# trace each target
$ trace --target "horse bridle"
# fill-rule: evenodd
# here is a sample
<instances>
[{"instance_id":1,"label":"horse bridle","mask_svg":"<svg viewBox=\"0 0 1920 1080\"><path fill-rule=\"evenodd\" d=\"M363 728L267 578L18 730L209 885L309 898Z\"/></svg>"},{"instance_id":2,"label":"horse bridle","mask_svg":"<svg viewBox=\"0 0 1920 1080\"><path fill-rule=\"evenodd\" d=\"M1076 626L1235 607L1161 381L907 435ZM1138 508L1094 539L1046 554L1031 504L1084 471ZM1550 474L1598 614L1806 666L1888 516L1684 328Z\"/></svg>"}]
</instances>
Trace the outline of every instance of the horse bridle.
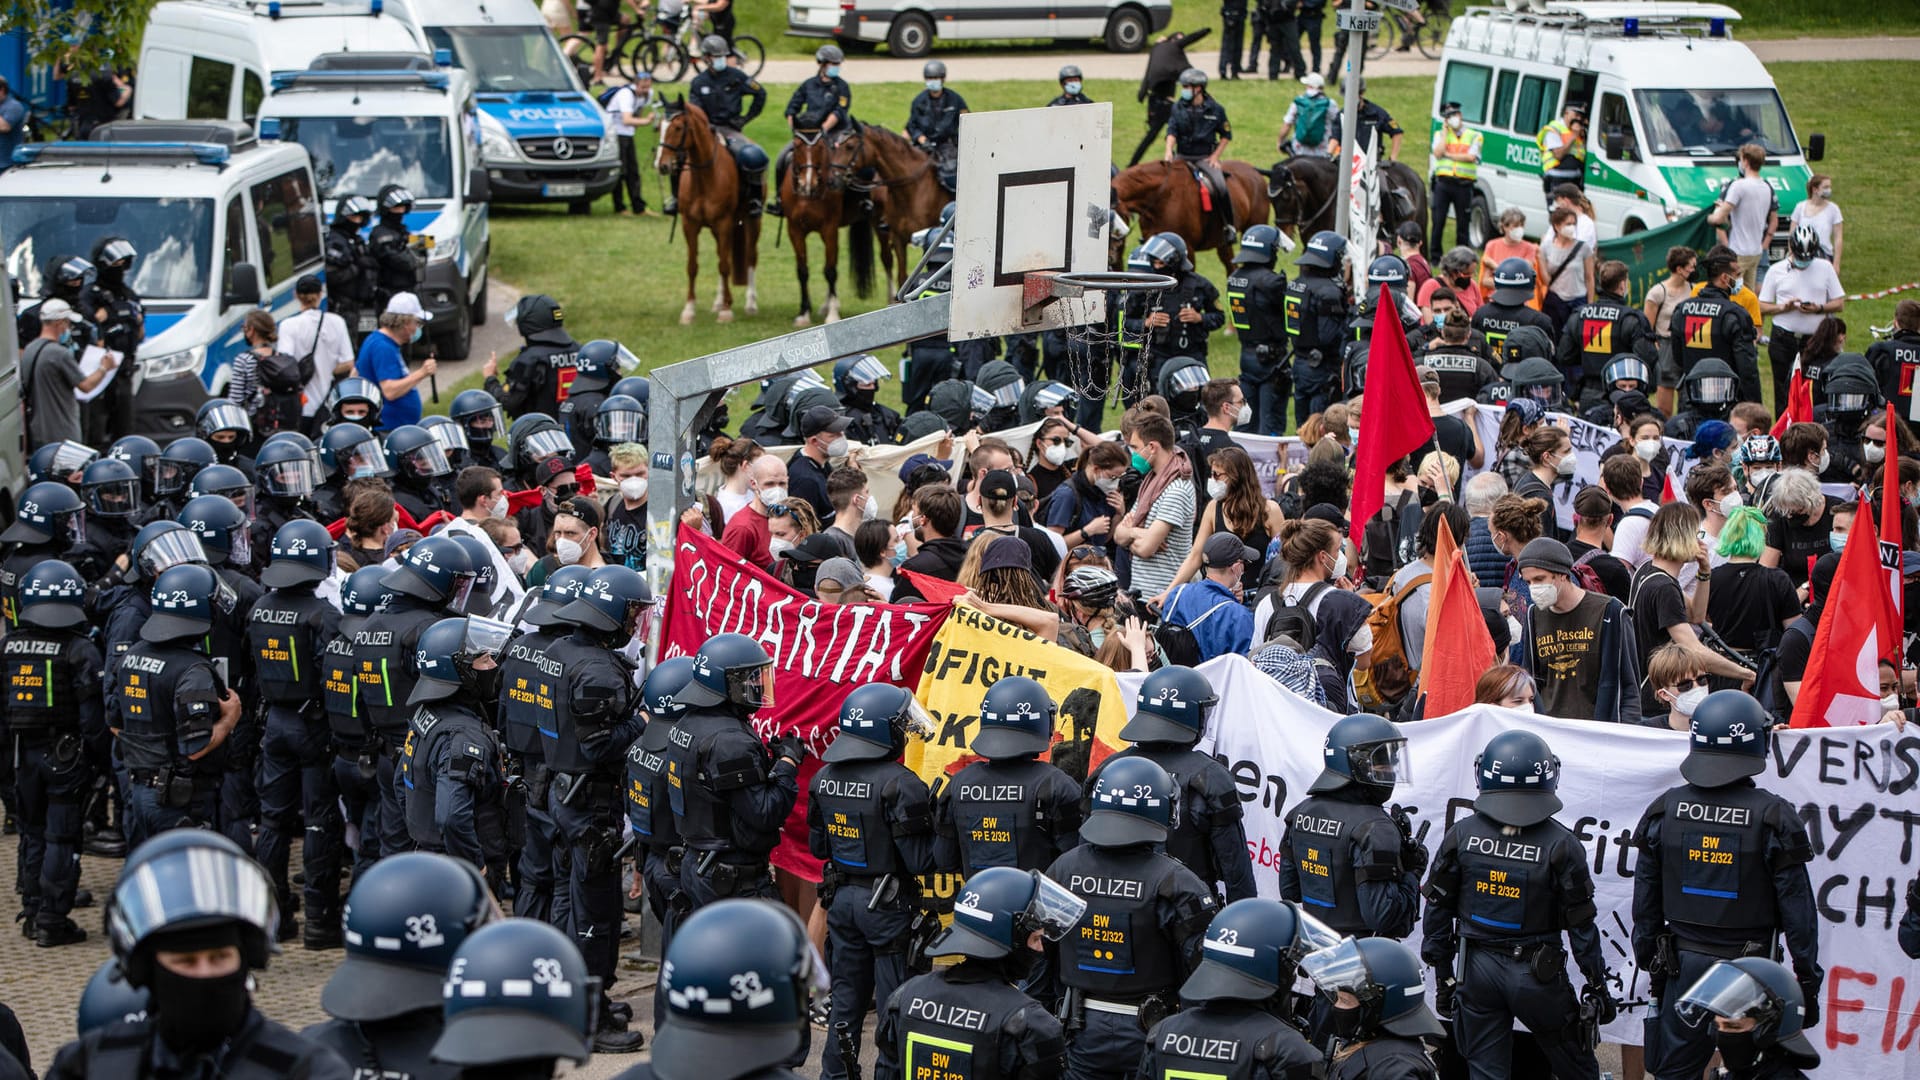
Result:
<instances>
[{"instance_id":1,"label":"horse bridle","mask_svg":"<svg viewBox=\"0 0 1920 1080\"><path fill-rule=\"evenodd\" d=\"M690 152L691 141L687 134L687 127L682 123L681 128L682 140L678 143L667 141L664 129L659 144L660 149L669 153L668 163L673 170L690 169L697 171L711 168L717 155L711 156L703 163L694 160ZM669 111L666 126L671 127L674 121L687 116L686 110ZM719 138L716 131L714 137Z\"/></svg>"},{"instance_id":2,"label":"horse bridle","mask_svg":"<svg viewBox=\"0 0 1920 1080\"><path fill-rule=\"evenodd\" d=\"M1278 195L1275 186L1283 176L1287 185L1293 192L1292 204L1298 206L1302 204L1300 197L1301 184L1285 163L1281 162L1276 164L1269 174L1268 192L1270 199ZM1311 214L1285 221L1278 220L1279 207L1275 205L1275 216L1274 225L1280 227L1288 225L1303 226L1317 219L1333 206L1338 193L1337 183L1324 203Z\"/></svg>"}]
</instances>

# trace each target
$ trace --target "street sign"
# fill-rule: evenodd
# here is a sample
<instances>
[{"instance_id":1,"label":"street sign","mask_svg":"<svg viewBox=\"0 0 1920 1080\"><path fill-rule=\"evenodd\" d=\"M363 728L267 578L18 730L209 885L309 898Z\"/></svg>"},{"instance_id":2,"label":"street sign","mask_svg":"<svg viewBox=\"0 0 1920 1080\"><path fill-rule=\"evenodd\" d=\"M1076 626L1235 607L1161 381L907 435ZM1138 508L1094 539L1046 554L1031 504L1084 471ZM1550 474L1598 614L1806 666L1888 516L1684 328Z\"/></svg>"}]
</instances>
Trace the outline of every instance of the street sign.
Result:
<instances>
[{"instance_id":1,"label":"street sign","mask_svg":"<svg viewBox=\"0 0 1920 1080\"><path fill-rule=\"evenodd\" d=\"M1337 29L1341 31L1371 33L1377 32L1382 20L1382 15L1377 12L1353 12L1340 9L1337 13Z\"/></svg>"}]
</instances>

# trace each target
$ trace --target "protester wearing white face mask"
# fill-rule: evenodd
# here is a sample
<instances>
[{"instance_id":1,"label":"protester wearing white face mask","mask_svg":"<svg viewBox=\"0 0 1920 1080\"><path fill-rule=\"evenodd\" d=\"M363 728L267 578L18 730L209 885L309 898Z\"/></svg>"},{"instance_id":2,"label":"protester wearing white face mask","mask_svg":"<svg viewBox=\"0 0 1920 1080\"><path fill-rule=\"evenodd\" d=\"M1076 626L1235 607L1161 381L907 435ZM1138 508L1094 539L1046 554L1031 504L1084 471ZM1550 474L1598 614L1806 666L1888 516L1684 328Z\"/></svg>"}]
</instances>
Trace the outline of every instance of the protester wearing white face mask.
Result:
<instances>
[{"instance_id":1,"label":"protester wearing white face mask","mask_svg":"<svg viewBox=\"0 0 1920 1080\"><path fill-rule=\"evenodd\" d=\"M1209 477L1205 485L1211 502L1200 513L1191 551L1175 575L1174 585L1193 580L1200 573L1204 544L1216 532L1233 534L1259 555L1245 566L1242 584L1244 595L1251 596L1256 593L1269 543L1285 523L1284 513L1276 502L1264 495L1250 455L1235 444L1208 455Z\"/></svg>"},{"instance_id":2,"label":"protester wearing white face mask","mask_svg":"<svg viewBox=\"0 0 1920 1080\"><path fill-rule=\"evenodd\" d=\"M1251 408L1237 377L1208 380L1201 388L1199 397L1207 420L1193 435L1198 448L1196 462L1207 462L1217 451L1238 445L1232 439L1233 430L1251 417ZM1197 492L1199 512L1204 517L1211 494L1204 490Z\"/></svg>"},{"instance_id":3,"label":"protester wearing white face mask","mask_svg":"<svg viewBox=\"0 0 1920 1080\"><path fill-rule=\"evenodd\" d=\"M1574 309L1592 299L1595 279L1595 247L1578 237L1577 214L1567 207L1557 207L1549 214L1549 231L1541 246L1540 273L1544 275L1548 297L1543 303L1542 310L1558 326L1564 326Z\"/></svg>"},{"instance_id":4,"label":"protester wearing white face mask","mask_svg":"<svg viewBox=\"0 0 1920 1080\"><path fill-rule=\"evenodd\" d=\"M648 550L648 465L646 448L636 443L622 443L609 448L608 456L612 477L618 489L618 495L608 501L604 532L608 561L641 571L645 568Z\"/></svg>"},{"instance_id":5,"label":"protester wearing white face mask","mask_svg":"<svg viewBox=\"0 0 1920 1080\"><path fill-rule=\"evenodd\" d=\"M746 505L728 519L721 538L723 545L754 565L771 572L774 567L774 557L770 549L771 534L769 517L772 510L784 506L789 497L787 492L788 464L773 454L765 454L748 464L752 496Z\"/></svg>"},{"instance_id":6,"label":"protester wearing white face mask","mask_svg":"<svg viewBox=\"0 0 1920 1080\"><path fill-rule=\"evenodd\" d=\"M1635 724L1641 716L1639 659L1625 605L1607 594L1588 592L1573 579L1573 558L1564 543L1542 536L1527 543L1516 562L1518 572L1527 585L1532 603L1522 617L1522 657L1536 681L1538 711L1552 716Z\"/></svg>"},{"instance_id":7,"label":"protester wearing white face mask","mask_svg":"<svg viewBox=\"0 0 1920 1080\"><path fill-rule=\"evenodd\" d=\"M532 565L532 558L524 558L517 567L488 535L482 526L487 521L507 522L510 515L509 499L499 472L484 466L468 466L455 477L455 498L461 508L461 516L447 525L444 531L474 536L488 543L494 562L494 588L492 596L496 606L507 600L517 607L525 590L521 582L522 576Z\"/></svg>"},{"instance_id":8,"label":"protester wearing white face mask","mask_svg":"<svg viewBox=\"0 0 1920 1080\"><path fill-rule=\"evenodd\" d=\"M577 497L556 515L548 536L549 554L536 562L526 575L527 588L540 588L549 573L562 566L573 565L596 569L607 565L600 544L602 520L597 503L587 497Z\"/></svg>"},{"instance_id":9,"label":"protester wearing white face mask","mask_svg":"<svg viewBox=\"0 0 1920 1080\"><path fill-rule=\"evenodd\" d=\"M835 514L828 493L828 478L832 461L845 457L849 448L845 432L851 421L845 414L829 406L810 406L800 418L798 429L804 441L800 450L788 464L789 481L787 485L793 496L807 501L821 520L827 520Z\"/></svg>"},{"instance_id":10,"label":"protester wearing white face mask","mask_svg":"<svg viewBox=\"0 0 1920 1080\"><path fill-rule=\"evenodd\" d=\"M1035 435L1027 466L1027 473L1034 483L1037 497L1042 503L1048 500L1056 489L1068 480L1081 456L1081 442L1072 432L1070 424L1062 418L1050 417L1042 421Z\"/></svg>"},{"instance_id":11,"label":"protester wearing white face mask","mask_svg":"<svg viewBox=\"0 0 1920 1080\"><path fill-rule=\"evenodd\" d=\"M1641 721L1645 726L1670 728L1679 731L1689 731L1692 713L1710 692L1707 678L1692 654L1685 647L1670 643L1655 649L1648 659L1647 685L1651 688L1653 698L1671 710L1663 715L1647 714Z\"/></svg>"},{"instance_id":12,"label":"protester wearing white face mask","mask_svg":"<svg viewBox=\"0 0 1920 1080\"><path fill-rule=\"evenodd\" d=\"M877 501L870 493L866 474L857 467L847 465L833 470L828 479L828 494L834 517L824 531L846 558L856 558L854 535L860 525L869 520L877 520L879 508Z\"/></svg>"}]
</instances>

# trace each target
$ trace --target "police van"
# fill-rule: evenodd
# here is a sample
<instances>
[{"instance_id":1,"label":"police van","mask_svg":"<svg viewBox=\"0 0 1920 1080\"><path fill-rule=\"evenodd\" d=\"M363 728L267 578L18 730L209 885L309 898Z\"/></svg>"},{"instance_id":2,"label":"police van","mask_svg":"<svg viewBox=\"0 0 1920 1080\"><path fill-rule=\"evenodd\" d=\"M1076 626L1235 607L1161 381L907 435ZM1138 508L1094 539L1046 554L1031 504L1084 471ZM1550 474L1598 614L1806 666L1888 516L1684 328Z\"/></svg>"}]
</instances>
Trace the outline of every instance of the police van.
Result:
<instances>
[{"instance_id":1,"label":"police van","mask_svg":"<svg viewBox=\"0 0 1920 1080\"><path fill-rule=\"evenodd\" d=\"M144 305L145 336L135 363L115 377L134 379L135 431L163 440L191 432L197 410L210 396L225 392L233 357L245 348L240 323L251 309L265 307L277 320L298 310L293 286L303 274L321 272L324 262L320 201L307 152L295 143L262 144L244 122L208 121L120 121L100 127L91 142L30 144L17 149L14 166L0 175L0 259L25 296L44 295L45 275L71 255L88 256L103 237L125 237L137 251L130 282Z\"/></svg>"},{"instance_id":2,"label":"police van","mask_svg":"<svg viewBox=\"0 0 1920 1080\"><path fill-rule=\"evenodd\" d=\"M1451 23L1435 88L1430 136L1441 129L1440 108L1446 102L1460 102L1465 123L1484 137L1470 221L1470 241L1483 246L1502 210L1516 206L1527 214L1529 235L1542 235L1547 223L1538 132L1560 117L1565 102L1585 103L1589 113L1585 186L1603 240L1660 226L1713 204L1724 185L1737 176L1737 152L1744 143L1757 142L1768 151L1762 176L1776 191L1781 224L1804 197L1809 168L1824 152L1824 137L1814 134L1803 149L1770 75L1753 53L1730 35L1739 12L1717 3L1626 0L1534 1L1539 11L1475 7ZM1774 241L1784 257L1784 229Z\"/></svg>"},{"instance_id":3,"label":"police van","mask_svg":"<svg viewBox=\"0 0 1920 1080\"><path fill-rule=\"evenodd\" d=\"M476 95L480 141L496 198L514 202L560 201L579 213L588 212L592 198L611 190L619 175L618 146L606 114L586 92L529 0L166 0L153 7L143 37L133 106L135 117L257 119L275 73L307 70L316 56L334 52L427 53L448 49L454 65L468 70Z\"/></svg>"},{"instance_id":4,"label":"police van","mask_svg":"<svg viewBox=\"0 0 1920 1080\"><path fill-rule=\"evenodd\" d=\"M488 171L480 165L479 132L474 94L465 72L438 68L427 54L324 53L305 71L275 73L257 123L260 138L300 144L311 158L320 196L330 217L342 198L357 194L372 202L389 183L406 188L417 200L404 221L424 259L424 279L418 295L433 318L428 326L445 358L462 359L469 353L474 326L485 322L490 242L487 203L491 195Z\"/></svg>"},{"instance_id":5,"label":"police van","mask_svg":"<svg viewBox=\"0 0 1920 1080\"><path fill-rule=\"evenodd\" d=\"M1167 28L1172 18L1172 0L1096 0L1076 5L1028 3L1024 0L787 0L789 35L828 38L844 42L885 42L895 58L917 58L930 52L934 40L997 40L1048 39L1078 43L1099 38L1110 52L1137 52L1144 48L1152 35Z\"/></svg>"},{"instance_id":6,"label":"police van","mask_svg":"<svg viewBox=\"0 0 1920 1080\"><path fill-rule=\"evenodd\" d=\"M24 393L15 334L0 334L0 520L11 520L17 497L26 484L27 433L22 402ZM10 282L0 282L0 325L13 326L16 315L13 300L13 289ZM0 231L0 250L6 246L7 236Z\"/></svg>"}]
</instances>

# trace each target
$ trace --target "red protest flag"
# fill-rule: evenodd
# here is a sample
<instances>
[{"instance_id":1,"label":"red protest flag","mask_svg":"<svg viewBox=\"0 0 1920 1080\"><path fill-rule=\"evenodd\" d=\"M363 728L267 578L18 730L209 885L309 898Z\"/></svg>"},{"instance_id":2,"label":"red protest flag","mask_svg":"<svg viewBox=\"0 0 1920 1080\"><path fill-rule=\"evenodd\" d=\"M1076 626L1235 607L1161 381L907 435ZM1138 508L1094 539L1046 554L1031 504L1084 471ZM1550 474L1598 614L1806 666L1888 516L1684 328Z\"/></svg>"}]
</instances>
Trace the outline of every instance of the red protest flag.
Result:
<instances>
[{"instance_id":1,"label":"red protest flag","mask_svg":"<svg viewBox=\"0 0 1920 1080\"><path fill-rule=\"evenodd\" d=\"M941 604L950 603L965 594L966 588L958 584L923 573L903 568L899 571L913 586L926 603Z\"/></svg>"},{"instance_id":2,"label":"red protest flag","mask_svg":"<svg viewBox=\"0 0 1920 1080\"><path fill-rule=\"evenodd\" d=\"M1894 404L1888 403L1885 430L1887 452L1885 456L1879 527L1879 554L1887 585L1884 593L1880 629L1881 655L1898 670L1903 666L1902 654L1904 621L1902 567L1903 554L1902 511L1898 464L1897 437L1898 429Z\"/></svg>"},{"instance_id":3,"label":"red protest flag","mask_svg":"<svg viewBox=\"0 0 1920 1080\"><path fill-rule=\"evenodd\" d=\"M1816 422L1811 394L1811 383L1796 364L1791 376L1789 395L1786 407L1776 421L1770 433L1776 439L1780 438L1790 424L1798 422Z\"/></svg>"},{"instance_id":4,"label":"red protest flag","mask_svg":"<svg viewBox=\"0 0 1920 1080\"><path fill-rule=\"evenodd\" d=\"M1878 539L1866 528L1855 528L1849 535L1813 641L1810 658L1792 714L1792 728L1873 724L1881 719L1878 667L1886 585L1880 564ZM1855 522L1866 521L1864 508Z\"/></svg>"},{"instance_id":5,"label":"red protest flag","mask_svg":"<svg viewBox=\"0 0 1920 1080\"><path fill-rule=\"evenodd\" d=\"M1435 718L1474 704L1477 678L1499 660L1480 608L1473 579L1444 519L1435 544L1434 575L1422 652L1421 685L1426 697L1424 715Z\"/></svg>"},{"instance_id":6,"label":"red protest flag","mask_svg":"<svg viewBox=\"0 0 1920 1080\"><path fill-rule=\"evenodd\" d=\"M1434 428L1398 315L1399 305L1383 283L1375 308L1376 317L1371 338L1359 438L1355 458L1355 473L1350 518L1354 528L1360 531L1383 504L1386 468L1434 438Z\"/></svg>"}]
</instances>

